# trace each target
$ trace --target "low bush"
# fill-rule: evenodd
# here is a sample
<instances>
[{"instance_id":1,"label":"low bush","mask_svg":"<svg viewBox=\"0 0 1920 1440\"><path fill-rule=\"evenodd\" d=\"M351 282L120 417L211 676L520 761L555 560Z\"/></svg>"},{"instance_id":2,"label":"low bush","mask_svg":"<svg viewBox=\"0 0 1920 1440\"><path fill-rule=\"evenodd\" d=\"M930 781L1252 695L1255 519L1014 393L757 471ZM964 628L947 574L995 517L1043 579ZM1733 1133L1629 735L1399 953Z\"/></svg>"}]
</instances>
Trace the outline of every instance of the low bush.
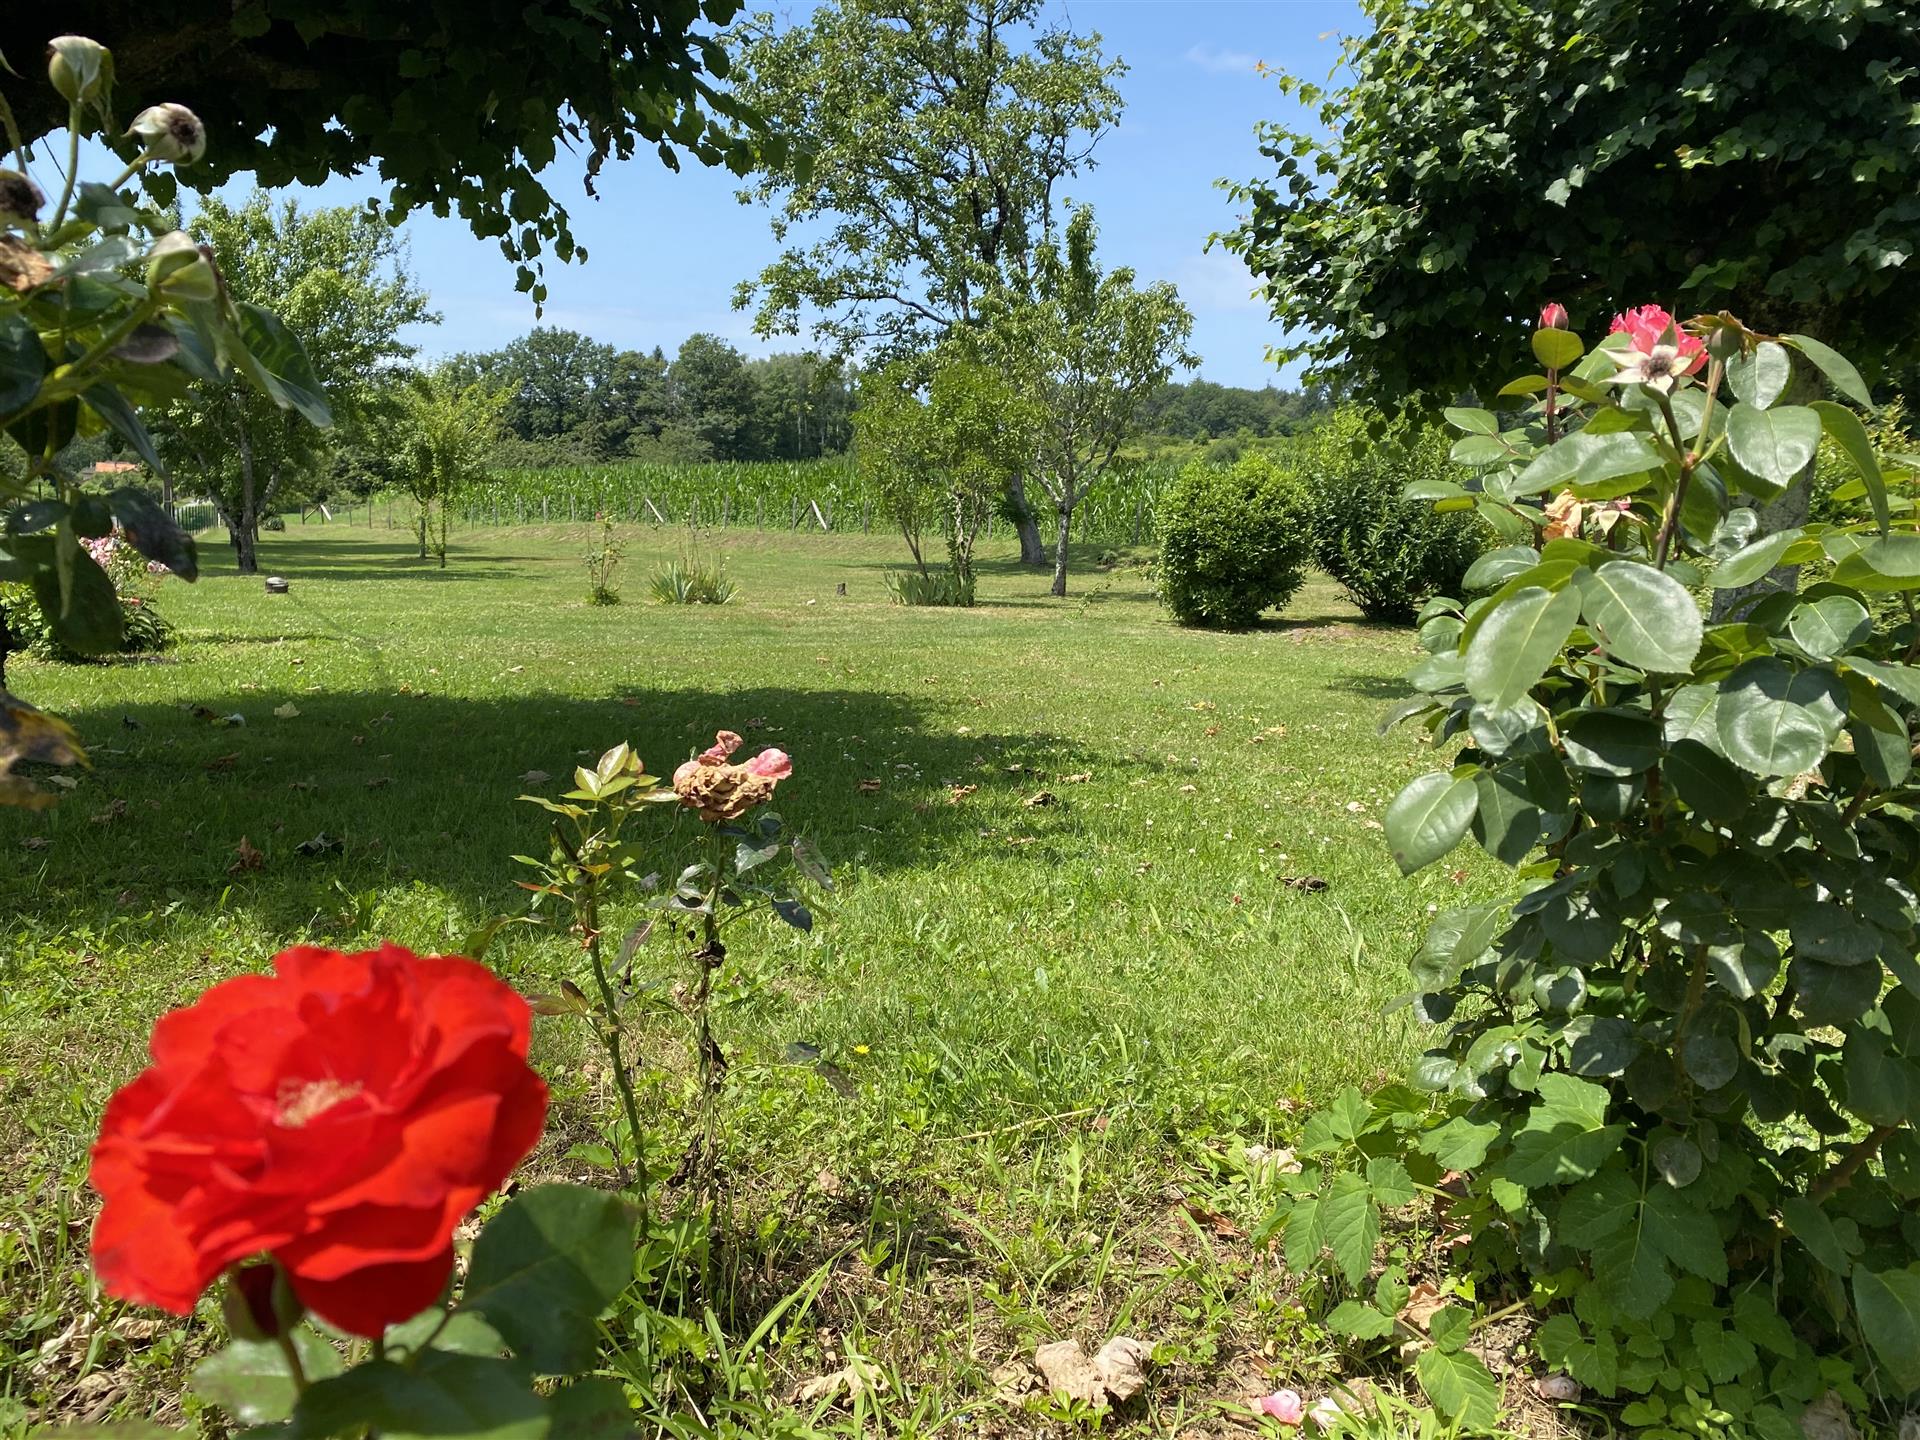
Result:
<instances>
[{"instance_id":1,"label":"low bush","mask_svg":"<svg viewBox=\"0 0 1920 1440\"><path fill-rule=\"evenodd\" d=\"M138 588L153 583L146 560L117 536L84 542L87 550L113 584L120 611L120 641L113 654L145 654L161 652L172 643L173 627L160 613L150 596L140 593ZM0 663L7 653L29 653L39 657L73 664L101 658L99 654L83 653L62 642L49 623L32 586L23 582L0 584Z\"/></svg>"},{"instance_id":2,"label":"low bush","mask_svg":"<svg viewBox=\"0 0 1920 1440\"><path fill-rule=\"evenodd\" d=\"M972 575L962 576L950 569L937 569L925 573L910 569L888 572L886 576L887 589L894 602L903 606L970 607L975 603L975 585Z\"/></svg>"},{"instance_id":3,"label":"low bush","mask_svg":"<svg viewBox=\"0 0 1920 1440\"><path fill-rule=\"evenodd\" d=\"M1355 406L1341 409L1298 441L1289 456L1309 497L1314 517L1316 563L1338 582L1370 620L1409 623L1429 596L1458 594L1461 579L1482 548L1479 526L1471 513L1436 514L1431 503L1404 499L1407 486L1422 479L1454 479L1457 469L1449 459L1450 439L1441 428L1389 421Z\"/></svg>"},{"instance_id":4,"label":"low bush","mask_svg":"<svg viewBox=\"0 0 1920 1440\"><path fill-rule=\"evenodd\" d=\"M1224 629L1248 629L1266 607L1283 606L1298 591L1313 550L1312 518L1306 497L1295 480L1270 457L1254 452L1228 468L1201 461L1186 466L1157 509L1160 587L1163 601L1182 624Z\"/></svg>"},{"instance_id":5,"label":"low bush","mask_svg":"<svg viewBox=\"0 0 1920 1440\"><path fill-rule=\"evenodd\" d=\"M665 604L725 604L737 592L737 585L727 574L724 561L717 557L704 557L688 551L654 571L649 580L649 590L654 602Z\"/></svg>"}]
</instances>

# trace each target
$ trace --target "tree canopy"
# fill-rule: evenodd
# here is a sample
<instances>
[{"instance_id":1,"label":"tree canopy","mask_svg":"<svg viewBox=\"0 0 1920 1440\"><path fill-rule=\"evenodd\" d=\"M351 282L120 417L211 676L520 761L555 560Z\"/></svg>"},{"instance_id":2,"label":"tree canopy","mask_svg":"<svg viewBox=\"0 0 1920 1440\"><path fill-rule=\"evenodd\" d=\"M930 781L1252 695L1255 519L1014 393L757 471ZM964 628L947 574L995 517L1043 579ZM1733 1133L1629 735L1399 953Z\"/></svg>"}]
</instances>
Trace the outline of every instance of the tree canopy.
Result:
<instances>
[{"instance_id":1,"label":"tree canopy","mask_svg":"<svg viewBox=\"0 0 1920 1440\"><path fill-rule=\"evenodd\" d=\"M207 154L181 174L187 186L205 190L245 171L269 188L376 169L386 188L385 210L390 223L417 209L459 215L519 264L519 287L545 299L536 274L541 255L585 259L571 232L568 212L541 177L563 149L585 155L588 191L604 165L651 145L671 169L683 154L745 174L758 161L785 163L784 146L721 88L728 57L715 35L699 29L731 22L741 0L360 0L77 0L57 6L28 6L10 23L3 47L18 68L55 35L76 30L112 47L117 90L130 96L179 102L194 110L207 128ZM64 127L66 106L44 86L29 86L13 103L28 140ZM171 199L172 176L148 176L149 187Z\"/></svg>"},{"instance_id":2,"label":"tree canopy","mask_svg":"<svg viewBox=\"0 0 1920 1440\"><path fill-rule=\"evenodd\" d=\"M1344 84L1328 91L1283 75L1283 91L1318 109L1325 135L1270 123L1260 136L1273 176L1230 188L1249 210L1227 241L1267 283L1274 318L1291 332L1274 353L1386 399L1420 389L1445 395L1487 380L1546 300L1560 300L1589 334L1625 306L1655 301L1682 313L1731 309L1761 330L1810 333L1863 359L1901 368L1920 356L1920 112L1911 6L1872 0L1706 0L1683 6L1622 5L1613 0L1363 0L1370 27L1344 44Z\"/></svg>"},{"instance_id":3,"label":"tree canopy","mask_svg":"<svg viewBox=\"0 0 1920 1440\"><path fill-rule=\"evenodd\" d=\"M804 137L805 149L766 167L742 199L769 205L782 255L739 291L736 304L756 307L755 326L762 334L797 333L803 309L818 312L813 328L846 349L869 348L883 360L922 350L951 327L975 321L983 295L1030 268L1032 251L1051 228L1056 186L1089 167L1098 135L1118 118L1121 103L1114 83L1124 67L1102 56L1099 39L1040 22L1041 0L840 0L820 6L805 23L782 30L764 13L743 28L739 96L779 131Z\"/></svg>"}]
</instances>

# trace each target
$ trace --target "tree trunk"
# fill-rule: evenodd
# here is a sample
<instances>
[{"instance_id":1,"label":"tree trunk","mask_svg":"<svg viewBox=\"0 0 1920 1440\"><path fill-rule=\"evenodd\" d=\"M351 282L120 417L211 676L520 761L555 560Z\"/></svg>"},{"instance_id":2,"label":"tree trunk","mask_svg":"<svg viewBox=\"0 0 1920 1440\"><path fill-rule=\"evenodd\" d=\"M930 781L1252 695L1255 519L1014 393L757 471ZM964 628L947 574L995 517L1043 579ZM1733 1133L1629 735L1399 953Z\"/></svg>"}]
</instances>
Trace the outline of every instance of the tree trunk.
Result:
<instances>
[{"instance_id":1,"label":"tree trunk","mask_svg":"<svg viewBox=\"0 0 1920 1440\"><path fill-rule=\"evenodd\" d=\"M1027 499L1024 476L1017 473L1008 481L1008 496L1021 549L1020 564L1038 567L1048 563L1047 549L1038 529L1037 519Z\"/></svg>"},{"instance_id":2,"label":"tree trunk","mask_svg":"<svg viewBox=\"0 0 1920 1440\"><path fill-rule=\"evenodd\" d=\"M1753 537L1756 541L1768 535L1805 524L1810 513L1811 487L1818 460L1816 456L1782 493L1768 501L1752 506L1758 513L1758 527ZM1716 623L1737 617L1772 592L1797 590L1800 566L1779 566L1748 585L1715 591L1710 610L1711 621ZM1797 356L1793 360L1792 378L1777 405L1804 405L1822 396L1822 383L1815 368Z\"/></svg>"},{"instance_id":3,"label":"tree trunk","mask_svg":"<svg viewBox=\"0 0 1920 1440\"><path fill-rule=\"evenodd\" d=\"M257 537L255 530L241 518L229 522L230 539L235 552L237 569L240 574L251 575L258 573L256 549Z\"/></svg>"},{"instance_id":4,"label":"tree trunk","mask_svg":"<svg viewBox=\"0 0 1920 1440\"><path fill-rule=\"evenodd\" d=\"M1054 570L1051 592L1055 597L1064 597L1067 592L1067 572L1071 511L1062 507L1058 513L1058 532L1054 558Z\"/></svg>"},{"instance_id":5,"label":"tree trunk","mask_svg":"<svg viewBox=\"0 0 1920 1440\"><path fill-rule=\"evenodd\" d=\"M426 512L423 508L416 519L416 535L418 546L418 559L423 562L428 558L427 538L428 524L428 517Z\"/></svg>"}]
</instances>

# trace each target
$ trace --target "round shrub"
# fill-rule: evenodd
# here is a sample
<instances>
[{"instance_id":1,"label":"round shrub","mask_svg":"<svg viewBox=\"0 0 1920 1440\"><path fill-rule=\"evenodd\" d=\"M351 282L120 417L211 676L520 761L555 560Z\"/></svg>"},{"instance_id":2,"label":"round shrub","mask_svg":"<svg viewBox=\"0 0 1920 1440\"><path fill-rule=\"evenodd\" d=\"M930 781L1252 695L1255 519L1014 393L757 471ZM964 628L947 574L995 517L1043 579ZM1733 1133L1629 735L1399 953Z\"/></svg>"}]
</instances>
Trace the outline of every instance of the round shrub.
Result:
<instances>
[{"instance_id":1,"label":"round shrub","mask_svg":"<svg viewBox=\"0 0 1920 1440\"><path fill-rule=\"evenodd\" d=\"M1264 608L1283 605L1297 592L1313 551L1311 515L1298 483L1269 456L1253 452L1228 468L1199 461L1186 466L1160 501L1156 515L1161 548L1159 566L1161 597L1181 624L1223 629L1244 629L1253 625Z\"/></svg>"},{"instance_id":2,"label":"round shrub","mask_svg":"<svg viewBox=\"0 0 1920 1440\"><path fill-rule=\"evenodd\" d=\"M1449 460L1450 438L1440 427L1388 421L1359 408L1343 408L1297 441L1290 456L1307 491L1314 516L1315 559L1369 619L1403 623L1413 620L1424 600L1435 594L1458 595L1462 577L1482 549L1482 529L1473 513L1436 514L1432 502L1403 499L1407 484L1425 478L1458 480L1460 472Z\"/></svg>"}]
</instances>

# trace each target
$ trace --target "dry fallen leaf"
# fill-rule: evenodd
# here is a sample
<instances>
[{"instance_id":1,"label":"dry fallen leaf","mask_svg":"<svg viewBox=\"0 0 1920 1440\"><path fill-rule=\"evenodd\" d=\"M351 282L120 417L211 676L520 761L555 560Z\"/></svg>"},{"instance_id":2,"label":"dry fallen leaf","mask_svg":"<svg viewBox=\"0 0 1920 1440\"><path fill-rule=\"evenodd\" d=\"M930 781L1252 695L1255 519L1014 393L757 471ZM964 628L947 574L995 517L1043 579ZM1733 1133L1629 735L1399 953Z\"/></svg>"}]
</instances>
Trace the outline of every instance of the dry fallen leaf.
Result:
<instances>
[{"instance_id":1,"label":"dry fallen leaf","mask_svg":"<svg viewBox=\"0 0 1920 1440\"><path fill-rule=\"evenodd\" d=\"M1078 772L1059 777L1061 783L1068 783L1073 784L1090 782L1092 778L1091 772Z\"/></svg>"},{"instance_id":2,"label":"dry fallen leaf","mask_svg":"<svg viewBox=\"0 0 1920 1440\"><path fill-rule=\"evenodd\" d=\"M1069 1339L1040 1346L1033 1360L1050 1390L1104 1411L1110 1400L1125 1401L1145 1385L1144 1366L1150 1353L1146 1346L1126 1336L1115 1336L1089 1359L1077 1341Z\"/></svg>"},{"instance_id":3,"label":"dry fallen leaf","mask_svg":"<svg viewBox=\"0 0 1920 1440\"><path fill-rule=\"evenodd\" d=\"M521 783L530 787L546 783L552 779L550 773L537 769L531 769L518 777Z\"/></svg>"},{"instance_id":4,"label":"dry fallen leaf","mask_svg":"<svg viewBox=\"0 0 1920 1440\"><path fill-rule=\"evenodd\" d=\"M978 784L969 784L961 785L957 784L949 787L948 800L950 804L958 804L967 797L977 792Z\"/></svg>"},{"instance_id":5,"label":"dry fallen leaf","mask_svg":"<svg viewBox=\"0 0 1920 1440\"><path fill-rule=\"evenodd\" d=\"M365 783L367 789L371 790L383 788L392 784L392 777L375 777L368 779Z\"/></svg>"},{"instance_id":6,"label":"dry fallen leaf","mask_svg":"<svg viewBox=\"0 0 1920 1440\"><path fill-rule=\"evenodd\" d=\"M286 719L298 718L302 712L291 701L275 708L274 712L275 718Z\"/></svg>"},{"instance_id":7,"label":"dry fallen leaf","mask_svg":"<svg viewBox=\"0 0 1920 1440\"><path fill-rule=\"evenodd\" d=\"M1324 878L1316 876L1288 876L1281 879L1281 883L1288 888L1310 893L1319 893L1329 888L1329 883Z\"/></svg>"},{"instance_id":8,"label":"dry fallen leaf","mask_svg":"<svg viewBox=\"0 0 1920 1440\"><path fill-rule=\"evenodd\" d=\"M235 848L236 860L228 869L229 875L236 876L264 868L265 862L264 854L252 846L248 838L243 835Z\"/></svg>"},{"instance_id":9,"label":"dry fallen leaf","mask_svg":"<svg viewBox=\"0 0 1920 1440\"><path fill-rule=\"evenodd\" d=\"M882 781L876 777L857 781L857 792L864 794L877 793L881 788Z\"/></svg>"},{"instance_id":10,"label":"dry fallen leaf","mask_svg":"<svg viewBox=\"0 0 1920 1440\"><path fill-rule=\"evenodd\" d=\"M39 835L26 836L21 842L22 847L31 851L44 851L50 847L51 842L48 837Z\"/></svg>"},{"instance_id":11,"label":"dry fallen leaf","mask_svg":"<svg viewBox=\"0 0 1920 1440\"><path fill-rule=\"evenodd\" d=\"M1398 1312L1399 1319L1424 1333L1428 1331L1431 1317L1449 1303L1449 1298L1441 1293L1431 1282L1421 1281L1411 1289L1408 1300Z\"/></svg>"},{"instance_id":12,"label":"dry fallen leaf","mask_svg":"<svg viewBox=\"0 0 1920 1440\"><path fill-rule=\"evenodd\" d=\"M203 769L210 773L218 773L230 771L236 766L240 756L237 752L217 757L205 763Z\"/></svg>"},{"instance_id":13,"label":"dry fallen leaf","mask_svg":"<svg viewBox=\"0 0 1920 1440\"><path fill-rule=\"evenodd\" d=\"M1030 808L1037 808L1049 806L1058 803L1057 798L1052 792L1045 790L1040 790L1025 799L1023 803Z\"/></svg>"},{"instance_id":14,"label":"dry fallen leaf","mask_svg":"<svg viewBox=\"0 0 1920 1440\"><path fill-rule=\"evenodd\" d=\"M1244 1239L1246 1231L1228 1216L1196 1202L1189 1201L1184 1206L1185 1212L1197 1222L1218 1237L1225 1239Z\"/></svg>"},{"instance_id":15,"label":"dry fallen leaf","mask_svg":"<svg viewBox=\"0 0 1920 1440\"><path fill-rule=\"evenodd\" d=\"M846 1365L840 1369L801 1384L794 1393L798 1403L812 1403L822 1400L853 1399L865 1394L883 1394L888 1388L887 1378L877 1365L859 1356L851 1356Z\"/></svg>"}]
</instances>

